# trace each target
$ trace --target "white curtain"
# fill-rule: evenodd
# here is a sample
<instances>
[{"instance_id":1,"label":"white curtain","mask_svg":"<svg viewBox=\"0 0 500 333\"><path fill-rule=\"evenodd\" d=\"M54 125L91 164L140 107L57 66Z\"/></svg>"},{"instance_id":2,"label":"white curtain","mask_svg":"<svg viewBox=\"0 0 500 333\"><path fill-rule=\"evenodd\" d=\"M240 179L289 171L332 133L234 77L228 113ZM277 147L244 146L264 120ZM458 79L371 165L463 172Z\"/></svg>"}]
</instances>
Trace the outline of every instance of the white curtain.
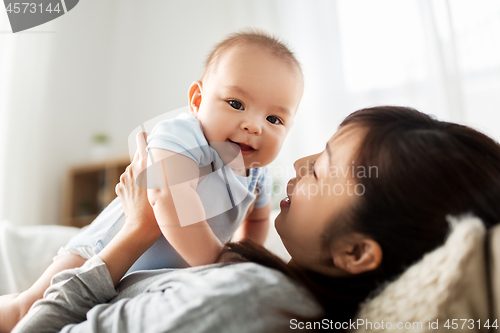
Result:
<instances>
[{"instance_id":1,"label":"white curtain","mask_svg":"<svg viewBox=\"0 0 500 333\"><path fill-rule=\"evenodd\" d=\"M21 224L37 224L44 220L39 217L57 210L62 198L51 195L53 188L59 189L57 183L47 185L50 174L40 172L51 165L47 150L52 144L48 139L47 133L51 130L42 125L50 112L46 107L47 92L53 88L46 84L52 58L54 33L50 28L13 34L10 31L10 26L6 12L2 7L0 13L0 219L10 219Z\"/></svg>"},{"instance_id":2,"label":"white curtain","mask_svg":"<svg viewBox=\"0 0 500 333\"><path fill-rule=\"evenodd\" d=\"M465 123L479 128L500 139L500 96L500 2L496 0L407 0L403 1L391 0L374 1L354 0L343 0L338 2L342 35L341 49L345 60L346 80L351 100L355 101L356 108L372 104L406 104L448 120Z\"/></svg>"},{"instance_id":3,"label":"white curtain","mask_svg":"<svg viewBox=\"0 0 500 333\"><path fill-rule=\"evenodd\" d=\"M12 65L13 61L12 53L13 49L13 36L6 37L10 28L6 12L0 10L0 220L5 214L4 206L5 202L6 187L4 187L6 174L5 169L6 160L7 156L6 152L8 116L7 110L9 91L9 83L11 80L11 73L10 69Z\"/></svg>"},{"instance_id":4,"label":"white curtain","mask_svg":"<svg viewBox=\"0 0 500 333\"><path fill-rule=\"evenodd\" d=\"M470 125L500 139L500 0L490 0L209 0L182 1L86 0L62 17L24 33L14 34L3 33L9 28L5 11L0 15L0 80L0 216L19 224L50 224L59 222L65 174L70 166L89 162L90 136L104 132L112 137L111 155L127 155L127 135L142 122L187 104L186 92L190 83L202 75L204 58L214 44L229 33L248 26L260 27L282 37L294 50L303 66L306 86L295 124L273 168L277 188L275 202L284 196L284 184L293 174L292 163L297 158L320 151L343 118L356 109L383 104L407 105L448 120Z\"/></svg>"}]
</instances>

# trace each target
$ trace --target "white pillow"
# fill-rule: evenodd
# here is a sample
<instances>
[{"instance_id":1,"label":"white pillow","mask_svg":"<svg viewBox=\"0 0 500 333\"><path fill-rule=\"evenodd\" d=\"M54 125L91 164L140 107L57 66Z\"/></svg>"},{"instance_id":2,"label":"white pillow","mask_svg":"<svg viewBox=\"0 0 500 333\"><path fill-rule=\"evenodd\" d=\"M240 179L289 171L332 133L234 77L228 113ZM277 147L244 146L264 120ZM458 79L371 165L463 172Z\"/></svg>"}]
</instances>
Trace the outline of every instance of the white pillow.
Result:
<instances>
[{"instance_id":1,"label":"white pillow","mask_svg":"<svg viewBox=\"0 0 500 333\"><path fill-rule=\"evenodd\" d=\"M80 229L76 228L52 225L50 226L43 225L35 226L17 226L7 221L0 221L0 295L17 292L21 292L29 288L41 275L52 262L52 258L57 254L59 248L67 243L69 239L78 233Z\"/></svg>"},{"instance_id":2,"label":"white pillow","mask_svg":"<svg viewBox=\"0 0 500 333\"><path fill-rule=\"evenodd\" d=\"M447 239L444 245L425 255L422 260L409 267L397 280L387 285L375 298L365 301L356 317L360 325L356 326L356 332L450 332L464 331L471 332L488 331L485 325L488 314L487 290L484 251L485 228L479 219L472 217L465 217L459 221L453 220L452 226L453 230ZM494 322L490 319L489 325Z\"/></svg>"}]
</instances>

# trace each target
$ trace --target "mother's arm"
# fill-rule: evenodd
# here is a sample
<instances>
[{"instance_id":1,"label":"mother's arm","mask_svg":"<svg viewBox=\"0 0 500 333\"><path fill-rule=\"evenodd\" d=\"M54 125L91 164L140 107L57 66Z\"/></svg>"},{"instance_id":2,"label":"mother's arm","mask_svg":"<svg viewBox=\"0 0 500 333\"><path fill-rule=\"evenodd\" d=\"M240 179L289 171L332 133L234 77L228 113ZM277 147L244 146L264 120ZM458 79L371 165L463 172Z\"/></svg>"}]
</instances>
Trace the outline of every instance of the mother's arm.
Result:
<instances>
[{"instance_id":1,"label":"mother's arm","mask_svg":"<svg viewBox=\"0 0 500 333\"><path fill-rule=\"evenodd\" d=\"M99 257L92 258L81 268L61 272L55 276L43 299L35 303L30 311L11 332L58 332L66 325L80 323L86 319L87 311L96 305L107 302L116 295L115 286L136 260L157 240L161 233L154 217L153 211L148 201L146 190L136 185L135 178L146 167L146 153L145 134L137 137L138 149L133 161L121 177L116 191L122 202L126 216L126 222L124 226L111 242L99 253ZM85 331L89 328L83 328L75 331Z\"/></svg>"},{"instance_id":2,"label":"mother's arm","mask_svg":"<svg viewBox=\"0 0 500 333\"><path fill-rule=\"evenodd\" d=\"M147 166L146 138L146 133L139 133L136 138L138 147L133 161L120 178L120 182L116 187L116 193L121 199L126 217L126 222L124 226L108 245L98 254L107 266L114 285L116 286L122 277L142 254L154 244L161 234L161 232L156 221L153 210L147 198L147 189L139 187L135 181L137 177Z\"/></svg>"}]
</instances>

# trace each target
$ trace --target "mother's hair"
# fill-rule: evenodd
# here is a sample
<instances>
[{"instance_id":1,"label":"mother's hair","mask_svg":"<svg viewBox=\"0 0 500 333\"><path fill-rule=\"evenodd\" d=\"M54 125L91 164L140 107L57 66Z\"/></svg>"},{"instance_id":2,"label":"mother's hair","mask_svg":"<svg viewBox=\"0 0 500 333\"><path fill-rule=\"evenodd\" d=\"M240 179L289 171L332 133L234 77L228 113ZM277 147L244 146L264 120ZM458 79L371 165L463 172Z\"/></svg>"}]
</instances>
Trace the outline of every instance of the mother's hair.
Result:
<instances>
[{"instance_id":1,"label":"mother's hair","mask_svg":"<svg viewBox=\"0 0 500 333\"><path fill-rule=\"evenodd\" d=\"M372 238L380 244L384 256L379 267L373 271L346 278L337 278L321 276L317 273L286 265L277 258L248 243L227 245L226 252L237 254L241 260L253 261L281 271L308 288L325 309L325 318L344 320L354 315L358 304L382 283L393 279L426 253L443 244L449 229L446 215L476 214L488 228L500 221L500 145L489 137L469 127L437 120L412 108L391 106L380 106L357 111L348 116L341 124L339 128L360 129L364 136L354 156L353 166L358 170L363 166L365 171L376 165L378 172L368 177L358 177L353 181L363 185L365 190L352 208L335 217L325 231L323 236L325 252L338 239L350 232L360 233Z\"/></svg>"},{"instance_id":2,"label":"mother's hair","mask_svg":"<svg viewBox=\"0 0 500 333\"><path fill-rule=\"evenodd\" d=\"M443 243L448 231L447 215L474 214L483 220L487 228L500 221L500 145L487 136L469 127L434 119L409 107L384 106L359 110L351 114L341 123L341 127L350 125L363 128L366 133L354 158L354 165L366 167L377 166L379 176L355 179L364 185L365 191L350 214L347 225L351 230L368 235L379 243L383 252L383 260L378 270L380 278L385 280L400 273L408 266L430 251Z\"/></svg>"}]
</instances>

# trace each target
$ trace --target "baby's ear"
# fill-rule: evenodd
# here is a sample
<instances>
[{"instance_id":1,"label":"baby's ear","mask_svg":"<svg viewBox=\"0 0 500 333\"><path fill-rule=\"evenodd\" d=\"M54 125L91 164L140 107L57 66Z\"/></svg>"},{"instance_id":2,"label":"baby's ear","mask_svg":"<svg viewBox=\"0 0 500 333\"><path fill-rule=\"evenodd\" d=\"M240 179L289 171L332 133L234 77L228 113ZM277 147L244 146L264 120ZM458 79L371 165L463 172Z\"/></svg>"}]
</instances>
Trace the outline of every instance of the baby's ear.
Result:
<instances>
[{"instance_id":1,"label":"baby's ear","mask_svg":"<svg viewBox=\"0 0 500 333\"><path fill-rule=\"evenodd\" d=\"M191 84L191 85L188 92L189 105L189 109L192 114L196 117L198 113L199 107L201 103L202 97L202 82L200 81L196 81Z\"/></svg>"}]
</instances>

